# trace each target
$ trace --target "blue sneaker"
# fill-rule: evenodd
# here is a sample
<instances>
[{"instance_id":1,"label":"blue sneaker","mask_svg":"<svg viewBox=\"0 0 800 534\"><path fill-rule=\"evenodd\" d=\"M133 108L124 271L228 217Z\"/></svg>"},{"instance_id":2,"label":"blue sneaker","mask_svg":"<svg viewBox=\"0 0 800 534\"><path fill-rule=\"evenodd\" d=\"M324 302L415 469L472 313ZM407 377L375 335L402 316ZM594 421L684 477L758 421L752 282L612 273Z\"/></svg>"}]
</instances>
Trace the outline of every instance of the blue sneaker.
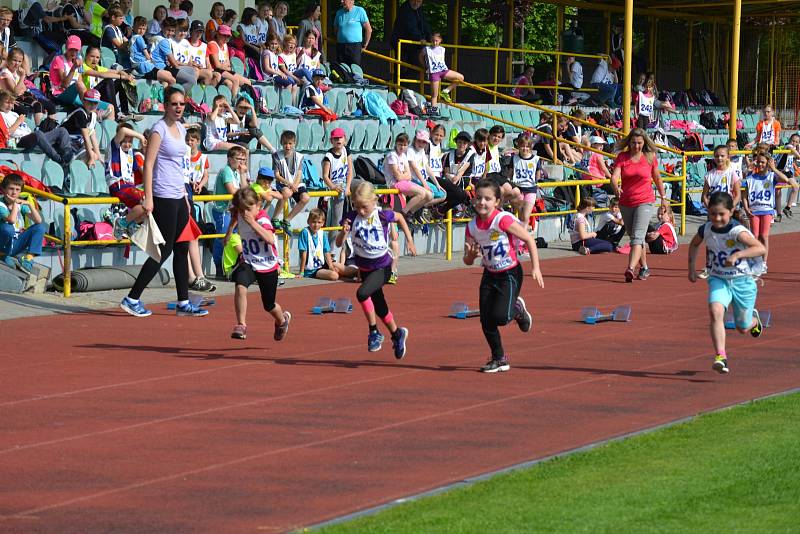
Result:
<instances>
[{"instance_id":1,"label":"blue sneaker","mask_svg":"<svg viewBox=\"0 0 800 534\"><path fill-rule=\"evenodd\" d=\"M382 348L382 344L385 338L378 330L369 332L368 341L368 352L377 352Z\"/></svg>"},{"instance_id":2,"label":"blue sneaker","mask_svg":"<svg viewBox=\"0 0 800 534\"><path fill-rule=\"evenodd\" d=\"M200 317L208 315L208 310L195 305L190 302L186 302L188 303L176 305L176 316L187 316Z\"/></svg>"},{"instance_id":3,"label":"blue sneaker","mask_svg":"<svg viewBox=\"0 0 800 534\"><path fill-rule=\"evenodd\" d=\"M405 356L406 350L406 343L408 336L408 329L404 327L399 327L392 335L392 341L394 352L395 358L399 360Z\"/></svg>"},{"instance_id":4,"label":"blue sneaker","mask_svg":"<svg viewBox=\"0 0 800 534\"><path fill-rule=\"evenodd\" d=\"M141 301L137 301L135 302L126 296L121 302L120 305L121 308L128 313L136 317L149 317L152 313L150 310L146 309Z\"/></svg>"},{"instance_id":5,"label":"blue sneaker","mask_svg":"<svg viewBox=\"0 0 800 534\"><path fill-rule=\"evenodd\" d=\"M19 269L28 274L32 274L34 266L33 261L22 256L17 258Z\"/></svg>"}]
</instances>

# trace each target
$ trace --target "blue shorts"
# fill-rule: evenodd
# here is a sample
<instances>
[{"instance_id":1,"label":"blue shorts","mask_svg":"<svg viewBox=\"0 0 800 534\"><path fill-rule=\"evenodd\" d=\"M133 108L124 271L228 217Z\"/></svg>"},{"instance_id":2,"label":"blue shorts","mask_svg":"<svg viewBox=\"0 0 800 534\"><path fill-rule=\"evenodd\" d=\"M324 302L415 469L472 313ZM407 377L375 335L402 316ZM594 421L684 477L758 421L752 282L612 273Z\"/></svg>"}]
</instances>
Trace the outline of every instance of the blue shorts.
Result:
<instances>
[{"instance_id":1,"label":"blue shorts","mask_svg":"<svg viewBox=\"0 0 800 534\"><path fill-rule=\"evenodd\" d=\"M733 314L735 323L738 328L746 329L752 327L753 314L757 293L757 286L755 280L749 276L739 276L729 279L720 278L712 275L708 278L709 290L709 303L721 303L726 309L733 302Z\"/></svg>"}]
</instances>

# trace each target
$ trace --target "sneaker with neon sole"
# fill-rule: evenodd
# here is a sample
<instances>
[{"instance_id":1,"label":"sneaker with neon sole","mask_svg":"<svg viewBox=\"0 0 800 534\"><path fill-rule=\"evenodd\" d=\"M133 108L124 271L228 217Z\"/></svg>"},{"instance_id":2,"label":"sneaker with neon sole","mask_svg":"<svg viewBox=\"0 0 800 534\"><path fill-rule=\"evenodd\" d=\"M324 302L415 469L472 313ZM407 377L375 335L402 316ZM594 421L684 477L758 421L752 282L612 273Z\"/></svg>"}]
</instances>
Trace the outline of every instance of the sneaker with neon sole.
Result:
<instances>
[{"instance_id":1,"label":"sneaker with neon sole","mask_svg":"<svg viewBox=\"0 0 800 534\"><path fill-rule=\"evenodd\" d=\"M757 338L761 336L763 332L763 325L758 310L754 309L753 312L753 317L757 323L750 329L750 333L752 337Z\"/></svg>"},{"instance_id":2,"label":"sneaker with neon sole","mask_svg":"<svg viewBox=\"0 0 800 534\"><path fill-rule=\"evenodd\" d=\"M721 374L726 374L730 371L727 360L726 358L720 355L715 355L714 361L711 368Z\"/></svg>"}]
</instances>

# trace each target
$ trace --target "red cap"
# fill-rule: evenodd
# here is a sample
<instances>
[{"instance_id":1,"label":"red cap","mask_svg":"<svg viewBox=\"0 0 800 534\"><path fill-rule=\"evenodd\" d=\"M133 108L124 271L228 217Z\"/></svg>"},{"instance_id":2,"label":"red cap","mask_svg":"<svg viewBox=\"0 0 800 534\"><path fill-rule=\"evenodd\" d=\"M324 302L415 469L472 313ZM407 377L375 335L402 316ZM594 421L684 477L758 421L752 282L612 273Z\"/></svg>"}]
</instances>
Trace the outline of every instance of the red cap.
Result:
<instances>
[{"instance_id":1,"label":"red cap","mask_svg":"<svg viewBox=\"0 0 800 534\"><path fill-rule=\"evenodd\" d=\"M217 30L217 33L221 35L230 36L232 35L230 26L224 25L220 25Z\"/></svg>"},{"instance_id":2,"label":"red cap","mask_svg":"<svg viewBox=\"0 0 800 534\"><path fill-rule=\"evenodd\" d=\"M338 138L342 138L347 137L343 128L337 127L331 131L330 136L331 139Z\"/></svg>"},{"instance_id":3,"label":"red cap","mask_svg":"<svg viewBox=\"0 0 800 534\"><path fill-rule=\"evenodd\" d=\"M82 44L81 40L77 35L73 35L68 37L66 41L66 50L72 49L81 50Z\"/></svg>"}]
</instances>

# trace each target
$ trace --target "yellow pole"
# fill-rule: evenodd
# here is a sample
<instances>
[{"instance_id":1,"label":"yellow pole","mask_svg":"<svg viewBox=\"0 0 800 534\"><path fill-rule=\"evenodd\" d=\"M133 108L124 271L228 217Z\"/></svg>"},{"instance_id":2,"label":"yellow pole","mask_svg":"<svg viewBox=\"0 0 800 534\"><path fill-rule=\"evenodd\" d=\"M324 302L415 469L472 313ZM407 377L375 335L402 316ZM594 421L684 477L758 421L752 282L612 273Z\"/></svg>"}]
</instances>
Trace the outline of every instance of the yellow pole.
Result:
<instances>
[{"instance_id":1,"label":"yellow pole","mask_svg":"<svg viewBox=\"0 0 800 534\"><path fill-rule=\"evenodd\" d=\"M320 3L321 15L320 13L321 29L321 37L323 49L326 58L330 57L328 43L328 32L327 28L329 23L328 12L328 0L322 0Z\"/></svg>"},{"instance_id":2,"label":"yellow pole","mask_svg":"<svg viewBox=\"0 0 800 534\"><path fill-rule=\"evenodd\" d=\"M460 43L461 6L461 0L454 0L452 7L455 18L455 23L452 29L453 34L452 39L454 45L459 45ZM453 54L453 70L457 71L458 67L459 48L455 48ZM457 88L453 90L451 95L454 100L456 97Z\"/></svg>"},{"instance_id":3,"label":"yellow pole","mask_svg":"<svg viewBox=\"0 0 800 534\"><path fill-rule=\"evenodd\" d=\"M774 107L775 103L774 93L775 89L775 78L776 72L775 65L776 43L776 25L775 20L773 17L771 28L770 53L770 71L769 88L768 103Z\"/></svg>"},{"instance_id":4,"label":"yellow pole","mask_svg":"<svg viewBox=\"0 0 800 534\"><path fill-rule=\"evenodd\" d=\"M554 110L552 114L553 115L552 130L552 144L553 158L553 162L557 164L559 163L558 154L558 134L557 130L558 126L558 113Z\"/></svg>"},{"instance_id":5,"label":"yellow pole","mask_svg":"<svg viewBox=\"0 0 800 534\"><path fill-rule=\"evenodd\" d=\"M693 43L693 25L692 21L687 23L688 29L687 60L687 64L685 76L685 89L687 90L691 89L692 69Z\"/></svg>"},{"instance_id":6,"label":"yellow pole","mask_svg":"<svg viewBox=\"0 0 800 534\"><path fill-rule=\"evenodd\" d=\"M451 261L452 259L453 233L453 212L451 208L447 213L447 216L445 220L446 224L446 260Z\"/></svg>"},{"instance_id":7,"label":"yellow pole","mask_svg":"<svg viewBox=\"0 0 800 534\"><path fill-rule=\"evenodd\" d=\"M284 231L283 247L284 263L281 270L288 272L290 272L290 241L291 231ZM289 205L288 201L284 202L283 211L283 221L287 221L289 213Z\"/></svg>"},{"instance_id":8,"label":"yellow pole","mask_svg":"<svg viewBox=\"0 0 800 534\"><path fill-rule=\"evenodd\" d=\"M624 58L623 65L623 133L628 134L630 130L631 106L631 90L632 78L631 74L632 64L632 47L633 25L633 0L625 0L624 44L623 51Z\"/></svg>"},{"instance_id":9,"label":"yellow pole","mask_svg":"<svg viewBox=\"0 0 800 534\"><path fill-rule=\"evenodd\" d=\"M741 12L742 0L734 0L734 9L731 35L730 64L730 70L731 74L730 83L729 110L730 108L729 123L729 134L732 139L736 139L736 123L738 111L738 82L739 60L740 35L741 25Z\"/></svg>"},{"instance_id":10,"label":"yellow pole","mask_svg":"<svg viewBox=\"0 0 800 534\"><path fill-rule=\"evenodd\" d=\"M557 8L556 35L556 51L562 51L562 35L564 27L564 6L560 5ZM557 54L555 56L555 81L553 105L558 106L558 92L560 76L560 66L561 56Z\"/></svg>"},{"instance_id":11,"label":"yellow pole","mask_svg":"<svg viewBox=\"0 0 800 534\"><path fill-rule=\"evenodd\" d=\"M64 240L63 283L63 293L65 298L71 297L71 226L72 228L71 214L69 208L69 204L65 203L64 206L64 217L63 222Z\"/></svg>"},{"instance_id":12,"label":"yellow pole","mask_svg":"<svg viewBox=\"0 0 800 534\"><path fill-rule=\"evenodd\" d=\"M682 156L682 182L679 182L682 184L681 195L681 227L680 232L682 236L685 235L686 223L686 209L687 187L687 157L684 153Z\"/></svg>"}]
</instances>

